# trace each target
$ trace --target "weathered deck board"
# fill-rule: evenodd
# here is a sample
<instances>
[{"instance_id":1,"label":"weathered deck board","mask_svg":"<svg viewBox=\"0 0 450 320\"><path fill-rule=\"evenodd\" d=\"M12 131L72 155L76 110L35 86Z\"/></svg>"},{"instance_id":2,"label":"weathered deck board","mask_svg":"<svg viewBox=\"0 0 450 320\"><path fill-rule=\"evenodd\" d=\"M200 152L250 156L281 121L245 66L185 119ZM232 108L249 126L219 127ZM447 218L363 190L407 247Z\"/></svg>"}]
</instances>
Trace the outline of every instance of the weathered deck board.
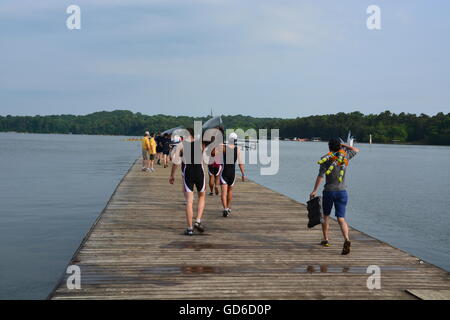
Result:
<instances>
[{"instance_id":1,"label":"weathered deck board","mask_svg":"<svg viewBox=\"0 0 450 320\"><path fill-rule=\"evenodd\" d=\"M69 264L80 265L82 289L68 290L65 276L50 295L51 299L416 299L405 290L450 290L450 273L426 263L421 264L417 258L355 230L351 229L352 251L349 256L340 256L342 240L338 225L334 221L331 227L332 246L328 248L319 247L321 232L319 226L312 230L306 228L306 209L304 205L253 182L237 182L232 215L228 218L222 218L219 196L208 197L204 220L207 227L205 234L188 237L182 235L185 226L184 207L179 172L175 186L168 184L169 169L158 167L155 173L144 173L140 171L140 162L137 162L123 179L104 210ZM367 290L366 282L369 275L366 271L369 265L380 265L382 274L380 290Z\"/></svg>"}]
</instances>

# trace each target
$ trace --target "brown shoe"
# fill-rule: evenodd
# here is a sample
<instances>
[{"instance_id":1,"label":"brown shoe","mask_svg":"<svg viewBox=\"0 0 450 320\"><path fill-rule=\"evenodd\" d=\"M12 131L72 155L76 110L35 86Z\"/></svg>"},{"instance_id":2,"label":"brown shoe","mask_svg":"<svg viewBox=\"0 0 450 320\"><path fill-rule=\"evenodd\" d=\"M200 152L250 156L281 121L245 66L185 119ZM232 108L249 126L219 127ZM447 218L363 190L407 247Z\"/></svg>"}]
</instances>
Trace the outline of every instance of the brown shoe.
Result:
<instances>
[{"instance_id":1,"label":"brown shoe","mask_svg":"<svg viewBox=\"0 0 450 320\"><path fill-rule=\"evenodd\" d=\"M349 240L345 240L343 247L342 253L340 254L345 255L346 255L350 253L350 249L351 243Z\"/></svg>"}]
</instances>

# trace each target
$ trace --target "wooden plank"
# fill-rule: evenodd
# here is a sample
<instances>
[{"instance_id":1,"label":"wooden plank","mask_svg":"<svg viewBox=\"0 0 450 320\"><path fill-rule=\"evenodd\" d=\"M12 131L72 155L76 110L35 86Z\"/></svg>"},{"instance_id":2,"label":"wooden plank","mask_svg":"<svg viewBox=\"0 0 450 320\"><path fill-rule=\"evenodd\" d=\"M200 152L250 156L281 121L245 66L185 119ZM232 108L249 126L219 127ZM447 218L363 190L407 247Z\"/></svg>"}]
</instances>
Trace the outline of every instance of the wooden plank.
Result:
<instances>
[{"instance_id":1,"label":"wooden plank","mask_svg":"<svg viewBox=\"0 0 450 320\"><path fill-rule=\"evenodd\" d=\"M450 290L419 290L407 289L406 291L412 295L420 299L425 300L450 300Z\"/></svg>"},{"instance_id":2,"label":"wooden plank","mask_svg":"<svg viewBox=\"0 0 450 320\"><path fill-rule=\"evenodd\" d=\"M338 225L333 221L331 228L331 248L320 247L321 232L319 226L312 230L306 229L307 219L305 206L274 191L250 181L244 183L237 181L234 192L233 212L229 218L222 218L219 196L208 196L204 219L207 230L205 234L187 237L182 234L185 227L184 206L179 172L175 186L168 183L169 170L158 166L155 173L141 172L138 161L130 169L119 185L105 208L68 264L77 264L81 270L81 289L68 289L66 285L67 275L64 274L48 298L55 299L415 299L420 294L436 297L450 289L449 273L357 230L351 229L352 251L348 256L340 255L342 240ZM368 265L378 265L381 269L381 289L367 289Z\"/></svg>"}]
</instances>

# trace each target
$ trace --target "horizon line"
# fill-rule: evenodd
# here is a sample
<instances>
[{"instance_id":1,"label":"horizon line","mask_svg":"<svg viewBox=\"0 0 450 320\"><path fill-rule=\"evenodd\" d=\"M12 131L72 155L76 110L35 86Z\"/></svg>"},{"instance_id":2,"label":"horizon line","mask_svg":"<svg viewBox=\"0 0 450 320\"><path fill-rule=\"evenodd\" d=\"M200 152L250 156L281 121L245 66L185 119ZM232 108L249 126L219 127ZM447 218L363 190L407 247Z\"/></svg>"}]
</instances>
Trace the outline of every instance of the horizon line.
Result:
<instances>
[{"instance_id":1,"label":"horizon line","mask_svg":"<svg viewBox=\"0 0 450 320\"><path fill-rule=\"evenodd\" d=\"M364 116L375 115L379 115L388 112L394 115L399 115L401 114L418 116L425 115L429 117L433 117L441 113L444 115L450 115L450 112L448 113L441 111L434 114L428 114L423 112L419 114L415 113L411 113L403 111L398 113L393 112L388 109L378 113L364 113L357 110L350 112L322 113L324 114L312 114L303 116L291 117L265 116L256 116L241 114L219 114L216 116L239 116L256 118L265 119L281 119L285 120L301 118L305 118L319 116L327 116L341 114L346 114L359 113ZM114 110L101 110L83 114L71 114L67 113L55 114L47 114L43 115L39 114L29 115L11 115L13 114L1 115L0 113L0 117L6 118L7 117L38 117L61 116L88 116L97 113L111 113L115 112L120 111L130 112L134 114L139 114L152 117L156 116L177 117L201 118L210 117L210 114L200 115L195 116L182 114L178 115L173 115L160 113L150 114L145 114L139 111L135 112L131 110L127 109L116 109Z\"/></svg>"}]
</instances>

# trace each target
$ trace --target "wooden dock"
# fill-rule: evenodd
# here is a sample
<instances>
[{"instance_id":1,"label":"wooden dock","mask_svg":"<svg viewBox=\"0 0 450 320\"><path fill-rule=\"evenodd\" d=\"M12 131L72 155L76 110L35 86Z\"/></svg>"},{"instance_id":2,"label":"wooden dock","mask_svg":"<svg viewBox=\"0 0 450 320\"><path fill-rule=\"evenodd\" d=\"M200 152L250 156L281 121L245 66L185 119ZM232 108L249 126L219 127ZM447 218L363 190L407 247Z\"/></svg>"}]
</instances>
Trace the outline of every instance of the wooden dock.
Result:
<instances>
[{"instance_id":1,"label":"wooden dock","mask_svg":"<svg viewBox=\"0 0 450 320\"><path fill-rule=\"evenodd\" d=\"M232 215L226 219L222 217L219 196L208 196L204 220L207 229L205 234L189 237L182 235L185 227L184 202L181 192L181 178L178 170L175 186L168 183L169 170L156 165L156 173L140 172L141 165L139 160L130 169L119 185L105 208L69 263L81 267L81 289L68 289L66 285L67 275L63 276L48 298L55 299L412 299L432 297L448 297L450 286L449 273L428 263L423 263L416 257L351 228L352 252L347 256L341 256L342 238L337 223L333 221L331 228L331 247L325 249L319 245L321 234L319 226L311 230L307 229L306 206L253 182L236 182ZM378 265L381 269L381 289L367 289L368 265Z\"/></svg>"}]
</instances>

